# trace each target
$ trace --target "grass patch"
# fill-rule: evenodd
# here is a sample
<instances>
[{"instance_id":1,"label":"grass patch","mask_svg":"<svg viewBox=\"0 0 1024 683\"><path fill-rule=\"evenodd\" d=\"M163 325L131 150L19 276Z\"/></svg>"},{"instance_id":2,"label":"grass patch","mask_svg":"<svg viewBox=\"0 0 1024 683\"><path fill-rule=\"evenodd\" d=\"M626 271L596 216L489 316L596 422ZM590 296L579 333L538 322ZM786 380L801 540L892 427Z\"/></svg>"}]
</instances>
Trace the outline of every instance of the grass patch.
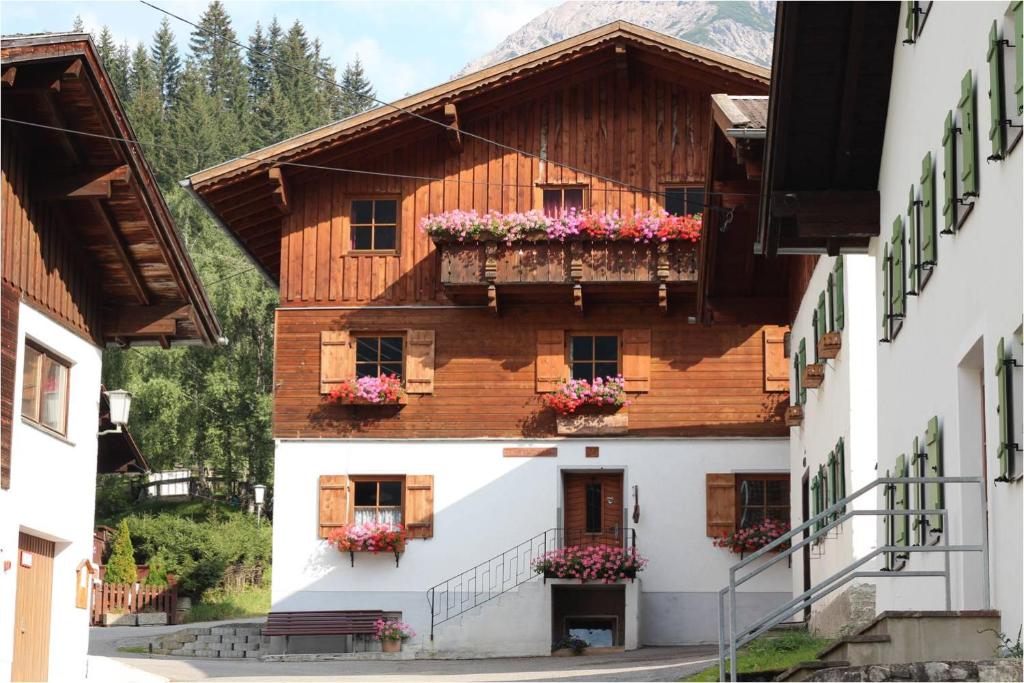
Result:
<instances>
[{"instance_id":1,"label":"grass patch","mask_svg":"<svg viewBox=\"0 0 1024 683\"><path fill-rule=\"evenodd\" d=\"M199 602L194 604L187 617L187 622L221 621L229 619L250 617L266 615L270 609L270 587L249 587L237 590L211 589L206 591Z\"/></svg>"},{"instance_id":2,"label":"grass patch","mask_svg":"<svg viewBox=\"0 0 1024 683\"><path fill-rule=\"evenodd\" d=\"M146 646L123 646L116 649L120 652L126 653L141 654L148 654L150 649Z\"/></svg>"},{"instance_id":3,"label":"grass patch","mask_svg":"<svg viewBox=\"0 0 1024 683\"><path fill-rule=\"evenodd\" d=\"M816 654L829 644L830 640L825 638L816 638L803 631L796 631L777 635L760 637L739 650L737 657L738 670L741 674L758 671L786 670L800 662L814 660ZM685 679L685 681L717 681L719 672L717 664ZM726 660L727 672L730 663Z\"/></svg>"}]
</instances>

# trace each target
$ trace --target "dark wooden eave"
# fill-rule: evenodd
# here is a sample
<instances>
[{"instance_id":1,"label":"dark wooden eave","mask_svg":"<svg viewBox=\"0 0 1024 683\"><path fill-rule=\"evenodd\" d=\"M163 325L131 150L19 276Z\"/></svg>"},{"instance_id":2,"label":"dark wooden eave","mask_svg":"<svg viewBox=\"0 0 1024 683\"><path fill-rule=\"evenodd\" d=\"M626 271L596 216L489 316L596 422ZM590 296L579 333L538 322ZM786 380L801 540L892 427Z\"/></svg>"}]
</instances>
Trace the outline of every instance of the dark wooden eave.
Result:
<instances>
[{"instance_id":1,"label":"dark wooden eave","mask_svg":"<svg viewBox=\"0 0 1024 683\"><path fill-rule=\"evenodd\" d=\"M879 235L878 181L894 51L897 41L899 2L780 2L777 12L767 136L761 188L761 205L754 251L767 255L794 253L836 253L865 250L871 236Z\"/></svg>"},{"instance_id":2,"label":"dark wooden eave","mask_svg":"<svg viewBox=\"0 0 1024 683\"><path fill-rule=\"evenodd\" d=\"M216 344L223 333L140 146L123 141L137 139L88 34L71 33L2 37L0 68L4 117L50 127L42 128L4 121L16 140L32 151L30 176L33 180L33 201L47 202L56 208L81 248L81 258L91 260L104 302L103 321L96 340L105 344L158 343L163 346L179 343ZM92 137L54 129L65 129L104 137Z\"/></svg>"}]
</instances>

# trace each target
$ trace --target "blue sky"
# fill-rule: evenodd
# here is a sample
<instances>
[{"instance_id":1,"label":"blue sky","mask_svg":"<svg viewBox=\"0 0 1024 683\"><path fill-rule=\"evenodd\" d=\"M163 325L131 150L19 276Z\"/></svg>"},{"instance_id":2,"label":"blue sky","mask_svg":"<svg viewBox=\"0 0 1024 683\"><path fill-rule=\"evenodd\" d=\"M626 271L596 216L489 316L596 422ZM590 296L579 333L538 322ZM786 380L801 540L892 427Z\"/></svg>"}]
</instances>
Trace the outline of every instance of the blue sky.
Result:
<instances>
[{"instance_id":1,"label":"blue sky","mask_svg":"<svg viewBox=\"0 0 1024 683\"><path fill-rule=\"evenodd\" d=\"M363 2L224 1L239 37L246 39L258 21L265 26L275 14L283 26L300 19L311 37L319 37L327 53L339 67L358 54L381 99L392 100L446 81L472 59L493 49L503 38L546 9L558 4L558 0L488 1L447 1L420 0ZM0 29L4 34L69 30L76 15L80 15L88 29L96 34L101 26L108 25L118 39L148 44L163 15L157 11L134 1L51 2L20 0L3 0L0 4ZM207 4L206 0L184 1L154 0L154 4L196 21ZM181 49L186 52L190 26L170 19Z\"/></svg>"}]
</instances>

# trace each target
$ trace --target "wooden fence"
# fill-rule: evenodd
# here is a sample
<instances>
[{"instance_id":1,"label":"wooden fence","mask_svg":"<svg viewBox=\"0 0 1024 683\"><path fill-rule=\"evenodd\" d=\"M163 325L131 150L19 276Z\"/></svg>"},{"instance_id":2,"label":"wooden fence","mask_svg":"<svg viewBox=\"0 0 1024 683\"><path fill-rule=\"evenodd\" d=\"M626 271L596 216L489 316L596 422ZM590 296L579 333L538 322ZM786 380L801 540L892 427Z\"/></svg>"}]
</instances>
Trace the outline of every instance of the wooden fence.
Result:
<instances>
[{"instance_id":1,"label":"wooden fence","mask_svg":"<svg viewBox=\"0 0 1024 683\"><path fill-rule=\"evenodd\" d=\"M177 586L150 586L135 584L122 584L100 583L93 586L91 621L93 625L102 624L102 614L111 612L118 613L167 612L170 624L176 623L177 594Z\"/></svg>"}]
</instances>

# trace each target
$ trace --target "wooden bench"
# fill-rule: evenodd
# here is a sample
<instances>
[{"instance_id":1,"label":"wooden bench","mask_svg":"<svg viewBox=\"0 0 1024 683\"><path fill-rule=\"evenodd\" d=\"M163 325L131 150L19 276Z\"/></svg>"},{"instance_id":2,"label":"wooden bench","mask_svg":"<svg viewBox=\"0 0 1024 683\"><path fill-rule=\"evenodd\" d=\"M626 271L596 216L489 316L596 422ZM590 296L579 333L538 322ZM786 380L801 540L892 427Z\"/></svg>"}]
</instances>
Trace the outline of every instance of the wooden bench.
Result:
<instances>
[{"instance_id":1,"label":"wooden bench","mask_svg":"<svg viewBox=\"0 0 1024 683\"><path fill-rule=\"evenodd\" d=\"M310 636L333 635L361 635L376 633L375 622L383 618L384 613L380 610L364 610L360 611L312 611L290 612L270 612L262 632L264 636Z\"/></svg>"}]
</instances>

